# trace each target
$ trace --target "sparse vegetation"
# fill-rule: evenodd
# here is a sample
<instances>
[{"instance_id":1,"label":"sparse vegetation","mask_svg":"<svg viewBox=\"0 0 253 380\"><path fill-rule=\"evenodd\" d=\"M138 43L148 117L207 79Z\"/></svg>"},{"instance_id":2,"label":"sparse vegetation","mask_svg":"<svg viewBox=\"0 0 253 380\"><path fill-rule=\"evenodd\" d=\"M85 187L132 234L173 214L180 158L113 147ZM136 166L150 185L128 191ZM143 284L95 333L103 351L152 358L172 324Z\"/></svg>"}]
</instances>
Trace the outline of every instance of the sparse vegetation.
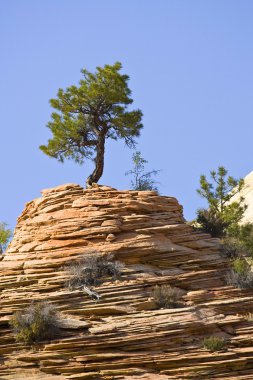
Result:
<instances>
[{"instance_id":1,"label":"sparse vegetation","mask_svg":"<svg viewBox=\"0 0 253 380\"><path fill-rule=\"evenodd\" d=\"M225 238L221 240L221 248L222 252L226 257L230 259L234 259L238 258L242 256L246 256L249 254L248 253L244 246L237 238L233 237L225 237Z\"/></svg>"},{"instance_id":2,"label":"sparse vegetation","mask_svg":"<svg viewBox=\"0 0 253 380\"><path fill-rule=\"evenodd\" d=\"M229 232L229 236L237 241L240 246L240 250L244 257L245 256L249 256L253 257L253 224L249 223L245 223L247 224L240 225L238 224L233 226L233 228L230 228Z\"/></svg>"},{"instance_id":3,"label":"sparse vegetation","mask_svg":"<svg viewBox=\"0 0 253 380\"><path fill-rule=\"evenodd\" d=\"M182 298L183 292L181 289L174 287L169 286L171 285L156 285L154 289L153 290L153 297L156 304L159 308L174 308L179 307L182 303Z\"/></svg>"},{"instance_id":4,"label":"sparse vegetation","mask_svg":"<svg viewBox=\"0 0 253 380\"><path fill-rule=\"evenodd\" d=\"M253 255L253 225L249 223L244 225L239 224L247 207L244 203L244 198L239 196L239 201L233 202L234 195L239 194L244 186L244 179L237 180L230 176L224 167L219 167L217 171L211 171L211 182L207 181L206 176L202 175L200 178L200 189L197 190L200 195L208 201L208 209L204 210L198 210L197 214L197 218L195 222L195 227L205 232L210 233L213 237L217 237L221 238L221 249L224 255L231 260L231 269L226 278L228 284L241 288L253 288L253 274L246 258Z\"/></svg>"},{"instance_id":5,"label":"sparse vegetation","mask_svg":"<svg viewBox=\"0 0 253 380\"><path fill-rule=\"evenodd\" d=\"M5 250L11 237L12 233L12 231L11 230L7 228L7 224L5 223L0 223L0 255Z\"/></svg>"},{"instance_id":6,"label":"sparse vegetation","mask_svg":"<svg viewBox=\"0 0 253 380\"><path fill-rule=\"evenodd\" d=\"M12 317L10 324L14 332L16 340L22 343L29 344L37 342L54 337L58 330L59 324L59 317L55 307L51 304L47 302L43 301L38 303L33 302L30 306L21 311L16 312Z\"/></svg>"},{"instance_id":7,"label":"sparse vegetation","mask_svg":"<svg viewBox=\"0 0 253 380\"><path fill-rule=\"evenodd\" d=\"M157 175L159 171L160 170L154 170L146 172L145 171L145 166L148 162L141 155L141 151L137 151L133 154L132 158L133 164L134 165L133 169L127 172L126 171L126 175L130 175L129 174L133 175L133 179L131 182L131 186L132 190L144 191L149 190L158 191L157 184L157 183L153 178L153 176Z\"/></svg>"},{"instance_id":8,"label":"sparse vegetation","mask_svg":"<svg viewBox=\"0 0 253 380\"><path fill-rule=\"evenodd\" d=\"M70 265L66 268L68 275L67 286L72 289L77 288L84 286L96 286L101 284L105 279L109 277L113 280L117 279L121 273L123 268L123 264L117 261L113 261L113 255L109 254L105 255L99 254L92 254L77 262Z\"/></svg>"},{"instance_id":9,"label":"sparse vegetation","mask_svg":"<svg viewBox=\"0 0 253 380\"><path fill-rule=\"evenodd\" d=\"M205 199L208 203L208 209L202 209L197 211L197 217L196 221L202 231L209 233L214 237L223 237L229 235L229 231L234 229L234 228L242 218L247 206L243 204L244 199L241 196L238 202L232 202L233 195L240 193L244 185L244 179L237 180L230 176L228 176L228 171L222 166L216 171L210 171L211 178L211 182L208 182L205 175L201 175L200 180L200 187L197 191L201 197Z\"/></svg>"},{"instance_id":10,"label":"sparse vegetation","mask_svg":"<svg viewBox=\"0 0 253 380\"><path fill-rule=\"evenodd\" d=\"M225 344L225 340L219 337L215 336L209 336L211 337L206 337L203 341L203 347L212 352L219 351L220 351L225 348L226 342Z\"/></svg>"},{"instance_id":11,"label":"sparse vegetation","mask_svg":"<svg viewBox=\"0 0 253 380\"><path fill-rule=\"evenodd\" d=\"M236 259L232 261L232 267L235 272L242 275L246 274L249 270L250 272L250 267L248 263L247 263L245 259L241 258L236 258Z\"/></svg>"},{"instance_id":12,"label":"sparse vegetation","mask_svg":"<svg viewBox=\"0 0 253 380\"><path fill-rule=\"evenodd\" d=\"M238 258L234 260L233 259L231 269L227 276L227 284L232 285L242 289L247 288L253 288L253 274L250 266L244 258Z\"/></svg>"}]
</instances>

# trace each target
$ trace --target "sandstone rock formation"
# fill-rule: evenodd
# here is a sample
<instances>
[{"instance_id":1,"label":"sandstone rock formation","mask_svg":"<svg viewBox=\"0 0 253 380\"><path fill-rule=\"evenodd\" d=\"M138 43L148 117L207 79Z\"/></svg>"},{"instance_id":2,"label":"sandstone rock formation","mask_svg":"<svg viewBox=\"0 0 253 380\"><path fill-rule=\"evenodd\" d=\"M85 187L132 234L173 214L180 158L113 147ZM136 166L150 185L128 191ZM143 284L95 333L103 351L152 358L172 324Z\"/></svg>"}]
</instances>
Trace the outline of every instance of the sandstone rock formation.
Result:
<instances>
[{"instance_id":1,"label":"sandstone rock formation","mask_svg":"<svg viewBox=\"0 0 253 380\"><path fill-rule=\"evenodd\" d=\"M220 254L218 241L205 234L195 232L184 221L181 207L175 198L159 196L154 192L120 191L103 186L85 190L77 185L69 184L42 191L42 197L29 203L18 220L14 238L0 264L1 268L0 287L0 379L71 380L92 379L108 380L117 379L163 380L198 379L253 379L253 322L246 319L245 314L253 310L253 295L251 290L239 290L226 285L225 278L229 262ZM13 312L21 309L32 300L48 300L56 306L66 321L66 325L55 339L31 347L16 343L8 322ZM70 290L65 287L67 276L64 268L67 263L95 252L113 253L116 259L126 264L121 279L114 281L108 281L95 289L103 297L97 303L80 290ZM152 298L152 290L156 284L170 284L184 290L184 307L158 310ZM227 342L227 348L220 352L209 353L203 346L203 338L213 335L223 337Z\"/></svg>"}]
</instances>

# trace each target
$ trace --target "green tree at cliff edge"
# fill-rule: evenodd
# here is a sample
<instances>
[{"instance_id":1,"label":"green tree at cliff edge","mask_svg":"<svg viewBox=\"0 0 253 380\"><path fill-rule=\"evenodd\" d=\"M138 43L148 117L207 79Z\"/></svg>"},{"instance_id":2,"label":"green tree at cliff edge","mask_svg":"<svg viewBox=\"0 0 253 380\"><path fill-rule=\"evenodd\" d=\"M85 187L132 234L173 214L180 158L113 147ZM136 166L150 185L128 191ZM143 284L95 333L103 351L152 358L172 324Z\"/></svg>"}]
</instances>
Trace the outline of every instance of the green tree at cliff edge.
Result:
<instances>
[{"instance_id":1,"label":"green tree at cliff edge","mask_svg":"<svg viewBox=\"0 0 253 380\"><path fill-rule=\"evenodd\" d=\"M129 76L119 73L122 67L121 63L117 62L115 64L102 67L97 67L95 73L90 72L85 69L81 70L82 76L78 86L72 85L65 90L61 89L58 90L57 98L51 99L50 104L55 110L51 116L51 120L47 125L52 134L52 138L49 139L47 144L39 147L46 154L62 162L66 159L72 159L82 165L85 159L93 159L95 164L94 170L88 177L86 181L87 187L98 182L103 173L104 167L105 143L108 138L114 140L123 139L127 146L131 147L135 147L135 138L139 136L140 131L143 126L141 122L142 114L141 110L129 110L129 106L133 101L131 97L131 91L128 86Z\"/></svg>"}]
</instances>

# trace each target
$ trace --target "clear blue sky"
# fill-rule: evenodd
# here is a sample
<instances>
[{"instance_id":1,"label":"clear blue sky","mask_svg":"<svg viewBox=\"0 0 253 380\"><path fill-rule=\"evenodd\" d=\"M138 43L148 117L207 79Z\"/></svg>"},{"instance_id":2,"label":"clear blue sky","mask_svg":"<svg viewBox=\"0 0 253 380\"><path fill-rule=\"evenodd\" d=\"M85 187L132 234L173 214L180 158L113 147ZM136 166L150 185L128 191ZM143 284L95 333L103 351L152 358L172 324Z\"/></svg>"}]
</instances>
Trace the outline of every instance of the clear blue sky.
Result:
<instances>
[{"instance_id":1,"label":"clear blue sky","mask_svg":"<svg viewBox=\"0 0 253 380\"><path fill-rule=\"evenodd\" d=\"M26 202L40 195L41 189L69 182L83 184L92 167L90 163L82 167L72 162L61 164L43 154L37 147L41 144L45 144L51 133L45 126L49 120L51 112L48 100L55 96L58 88L77 83L80 78L80 69L84 67L92 71L95 67L120 61L123 65L123 71L130 75L130 86L133 92L134 104L144 112L144 128L137 147L149 162L149 168L162 169L159 176L161 194L176 196L184 207L186 218L193 219L196 209L204 204L196 193L199 175L223 164L236 178L244 176L253 169L252 154L253 126L253 0L52 0L0 0L0 36L1 40L0 85L1 145L0 149L1 171L0 202L0 221L5 221L13 227ZM131 168L131 151L121 143L107 142L105 170L101 183L122 189L128 188L130 179L123 174Z\"/></svg>"}]
</instances>

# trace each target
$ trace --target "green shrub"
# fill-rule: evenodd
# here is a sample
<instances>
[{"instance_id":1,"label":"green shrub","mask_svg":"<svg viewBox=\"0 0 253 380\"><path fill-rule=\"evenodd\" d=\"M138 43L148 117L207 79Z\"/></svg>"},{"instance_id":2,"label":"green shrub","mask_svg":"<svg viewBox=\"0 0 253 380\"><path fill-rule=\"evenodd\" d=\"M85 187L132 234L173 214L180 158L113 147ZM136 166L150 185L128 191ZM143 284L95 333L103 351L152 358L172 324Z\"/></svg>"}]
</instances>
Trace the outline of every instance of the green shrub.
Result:
<instances>
[{"instance_id":1,"label":"green shrub","mask_svg":"<svg viewBox=\"0 0 253 380\"><path fill-rule=\"evenodd\" d=\"M221 338L216 336L209 336L211 337L207 337L203 340L203 344L204 348L205 348L210 351L213 352L222 350L225 346L225 342L224 339Z\"/></svg>"},{"instance_id":2,"label":"green shrub","mask_svg":"<svg viewBox=\"0 0 253 380\"><path fill-rule=\"evenodd\" d=\"M178 288L172 287L169 285L156 285L154 289L153 290L153 297L157 307L162 308L173 308L178 307L181 305L180 301L182 298L183 292L182 290Z\"/></svg>"},{"instance_id":3,"label":"green shrub","mask_svg":"<svg viewBox=\"0 0 253 380\"><path fill-rule=\"evenodd\" d=\"M247 262L242 258L236 258L236 259L232 261L232 267L235 272L241 275L243 275L247 274L250 270L250 268Z\"/></svg>"},{"instance_id":4,"label":"green shrub","mask_svg":"<svg viewBox=\"0 0 253 380\"><path fill-rule=\"evenodd\" d=\"M196 225L200 226L197 229L203 232L211 234L212 237L218 237L222 236L224 230L226 229L227 225L224 221L220 216L220 215L216 213L211 210L199 209L201 210L197 210L197 211Z\"/></svg>"},{"instance_id":5,"label":"green shrub","mask_svg":"<svg viewBox=\"0 0 253 380\"><path fill-rule=\"evenodd\" d=\"M232 266L231 270L228 274L227 277L227 281L228 285L232 285L234 286L242 289L247 288L253 288L253 274L251 270L250 266L246 261L246 260L242 258L238 258L232 261Z\"/></svg>"},{"instance_id":6,"label":"green shrub","mask_svg":"<svg viewBox=\"0 0 253 380\"><path fill-rule=\"evenodd\" d=\"M10 320L10 324L13 330L15 335L16 341L21 342L27 344L41 341L47 339L51 338L57 333L59 325L59 317L57 312L54 306L47 302L43 301L41 302L33 303L22 311L15 312Z\"/></svg>"},{"instance_id":7,"label":"green shrub","mask_svg":"<svg viewBox=\"0 0 253 380\"><path fill-rule=\"evenodd\" d=\"M66 285L71 289L80 287L85 286L96 286L101 284L105 279L109 277L113 280L117 279L121 273L123 268L123 264L117 261L113 261L113 256L110 254L105 255L99 254L92 254L77 262L70 265L65 268L68 274L68 279Z\"/></svg>"}]
</instances>

